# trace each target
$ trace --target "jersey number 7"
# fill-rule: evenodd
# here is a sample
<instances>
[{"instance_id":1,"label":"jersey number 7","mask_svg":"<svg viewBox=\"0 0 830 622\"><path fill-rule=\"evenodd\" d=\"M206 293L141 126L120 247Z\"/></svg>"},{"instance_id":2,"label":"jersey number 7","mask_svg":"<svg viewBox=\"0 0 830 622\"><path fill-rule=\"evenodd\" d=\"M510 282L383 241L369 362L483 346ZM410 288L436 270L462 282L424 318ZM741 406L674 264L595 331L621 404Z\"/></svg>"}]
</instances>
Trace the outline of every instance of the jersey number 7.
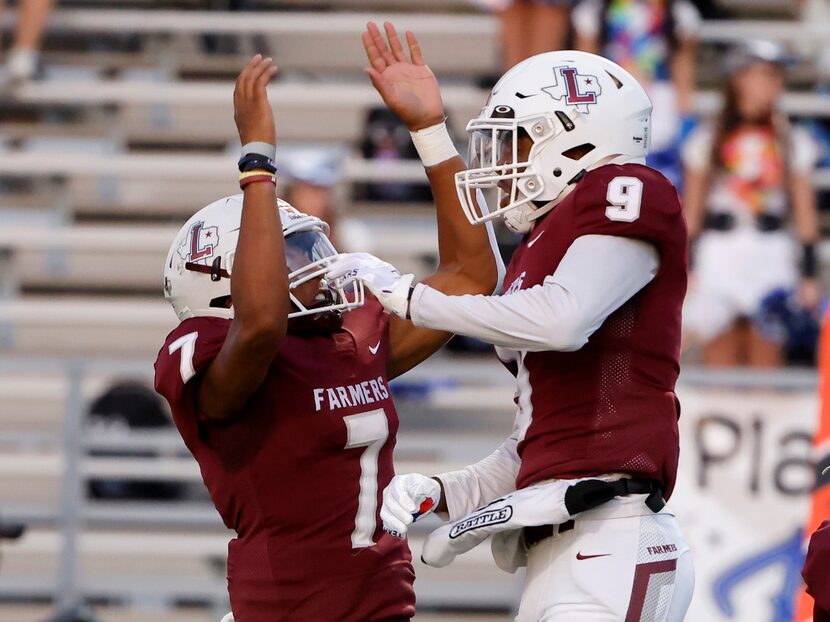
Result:
<instances>
[{"instance_id":1,"label":"jersey number 7","mask_svg":"<svg viewBox=\"0 0 830 622\"><path fill-rule=\"evenodd\" d=\"M380 451L388 437L388 421L384 409L378 409L367 412L346 416L343 419L347 429L347 441L344 449L365 447L360 459L360 471L358 508L355 520L355 527L351 536L352 548L364 548L374 545L373 537L376 527L377 496L378 488L378 460Z\"/></svg>"},{"instance_id":2,"label":"jersey number 7","mask_svg":"<svg viewBox=\"0 0 830 622\"><path fill-rule=\"evenodd\" d=\"M180 373L183 384L186 384L196 373L194 366L193 360L195 352L195 347L198 336L198 331L185 334L170 344L168 348L168 352L171 357L176 350L181 350L180 361Z\"/></svg>"},{"instance_id":3,"label":"jersey number 7","mask_svg":"<svg viewBox=\"0 0 830 622\"><path fill-rule=\"evenodd\" d=\"M347 416L343 419L347 429L347 442L344 449L365 448L360 459L361 473L359 483L358 509L355 520L355 527L351 536L352 548L364 548L374 545L372 538L376 528L377 495L378 485L378 464L379 452L388 437L388 421L384 409L377 409L371 411ZM183 383L187 383L195 374L193 360L198 332L191 332L181 337L169 345L168 351L170 355L181 349L180 364L180 373Z\"/></svg>"}]
</instances>

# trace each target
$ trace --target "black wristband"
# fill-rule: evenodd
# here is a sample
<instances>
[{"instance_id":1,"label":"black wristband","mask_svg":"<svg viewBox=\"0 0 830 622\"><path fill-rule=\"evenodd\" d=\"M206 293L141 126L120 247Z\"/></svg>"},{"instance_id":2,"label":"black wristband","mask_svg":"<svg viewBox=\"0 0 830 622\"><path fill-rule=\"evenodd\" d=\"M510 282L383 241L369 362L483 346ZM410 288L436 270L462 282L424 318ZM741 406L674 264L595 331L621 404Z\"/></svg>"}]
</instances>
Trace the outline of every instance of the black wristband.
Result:
<instances>
[{"instance_id":1,"label":"black wristband","mask_svg":"<svg viewBox=\"0 0 830 622\"><path fill-rule=\"evenodd\" d=\"M252 170L265 170L276 175L277 169L272 160L267 157L260 154L253 153L242 156L238 162L239 171L242 173Z\"/></svg>"},{"instance_id":2,"label":"black wristband","mask_svg":"<svg viewBox=\"0 0 830 622\"><path fill-rule=\"evenodd\" d=\"M803 252L801 268L801 275L806 278L813 278L817 276L818 269L815 245L812 243L807 243L802 245Z\"/></svg>"},{"instance_id":3,"label":"black wristband","mask_svg":"<svg viewBox=\"0 0 830 622\"><path fill-rule=\"evenodd\" d=\"M415 289L415 285L411 285L408 292L407 299L407 304L406 319L411 321L411 300Z\"/></svg>"}]
</instances>

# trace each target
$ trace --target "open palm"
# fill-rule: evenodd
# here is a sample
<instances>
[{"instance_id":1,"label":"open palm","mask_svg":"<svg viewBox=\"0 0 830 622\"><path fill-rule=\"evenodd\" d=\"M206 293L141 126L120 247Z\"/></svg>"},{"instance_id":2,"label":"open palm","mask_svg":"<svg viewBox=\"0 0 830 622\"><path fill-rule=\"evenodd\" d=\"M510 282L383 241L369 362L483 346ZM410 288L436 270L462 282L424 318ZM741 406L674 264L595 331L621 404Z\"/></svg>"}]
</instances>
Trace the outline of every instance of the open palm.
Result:
<instances>
[{"instance_id":1,"label":"open palm","mask_svg":"<svg viewBox=\"0 0 830 622\"><path fill-rule=\"evenodd\" d=\"M375 24L370 22L362 36L363 44L371 66L365 70L370 77L374 86L390 109L397 114L410 130L414 131L442 122L444 118L444 109L437 80L431 70L424 62L418 42L413 33L407 31L406 36L411 58L407 58L394 26L388 22L384 24L388 44Z\"/></svg>"}]
</instances>

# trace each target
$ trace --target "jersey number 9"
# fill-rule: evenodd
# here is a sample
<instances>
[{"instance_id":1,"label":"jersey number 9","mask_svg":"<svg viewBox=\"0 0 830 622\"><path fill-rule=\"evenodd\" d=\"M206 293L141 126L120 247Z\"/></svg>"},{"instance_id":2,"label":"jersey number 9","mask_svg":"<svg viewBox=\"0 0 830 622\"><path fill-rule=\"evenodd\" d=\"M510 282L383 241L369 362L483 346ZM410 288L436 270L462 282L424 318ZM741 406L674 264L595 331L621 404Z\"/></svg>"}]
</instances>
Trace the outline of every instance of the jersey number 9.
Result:
<instances>
[{"instance_id":1,"label":"jersey number 9","mask_svg":"<svg viewBox=\"0 0 830 622\"><path fill-rule=\"evenodd\" d=\"M633 222L639 218L643 191L643 182L637 177L621 176L612 179L608 186L606 198L610 204L606 209L606 216L612 221Z\"/></svg>"}]
</instances>

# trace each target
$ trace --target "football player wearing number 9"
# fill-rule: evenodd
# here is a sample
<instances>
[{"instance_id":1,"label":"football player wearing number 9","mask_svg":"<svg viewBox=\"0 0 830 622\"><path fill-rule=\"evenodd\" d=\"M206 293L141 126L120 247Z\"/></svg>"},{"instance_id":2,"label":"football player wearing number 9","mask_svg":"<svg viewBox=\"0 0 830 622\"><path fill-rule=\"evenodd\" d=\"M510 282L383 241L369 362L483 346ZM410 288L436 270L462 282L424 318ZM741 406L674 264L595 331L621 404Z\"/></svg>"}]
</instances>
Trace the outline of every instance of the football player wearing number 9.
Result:
<instances>
[{"instance_id":1,"label":"football player wearing number 9","mask_svg":"<svg viewBox=\"0 0 830 622\"><path fill-rule=\"evenodd\" d=\"M470 121L470 168L455 176L460 202L470 222L479 224L500 216L524 237L508 267L504 295L447 295L423 283L416 285L407 306L388 303L384 291L395 292L396 284L378 274L385 268L360 258L341 257L330 270L331 276L348 273L374 291L385 281L379 300L418 326L450 331L494 343L500 358L516 377L518 410L513 434L490 457L459 471L428 477L418 474L398 475L386 490L381 515L388 530L401 536L422 512L421 500L441 498L435 509L452 521L429 536L421 555L427 564L442 566L492 535L495 561L508 572L527 565L526 583L516 620L524 622L680 621L689 605L694 584L691 555L666 504L675 483L679 449L677 422L680 410L674 390L679 370L681 311L687 280L687 234L677 193L669 181L643 163L648 151L652 105L643 89L630 74L612 62L587 53L560 51L537 55L513 67L496 84L479 117ZM500 190L499 208L486 215L473 200L479 189Z\"/></svg>"},{"instance_id":2,"label":"football player wearing number 9","mask_svg":"<svg viewBox=\"0 0 830 622\"><path fill-rule=\"evenodd\" d=\"M273 162L277 137L266 88L274 69L270 60L256 56L240 75L234 92L235 118L243 146L240 182L244 194L222 199L200 210L183 227L171 247L165 267L165 294L182 322L167 338L157 358L155 387L168 401L178 429L200 466L204 482L226 526L237 532L228 549L228 589L236 622L400 622L414 616L413 568L406 543L382 531L379 513L382 491L394 475L392 457L398 420L387 382L432 354L450 336L445 332L418 328L390 314L358 284L350 291L321 279L336 255L321 220L305 215L276 198ZM458 158L427 170L427 176L442 183L435 191L439 225L440 266L427 281L446 293L492 292L498 273L487 231L469 224L459 209L451 179L465 164Z\"/></svg>"}]
</instances>

